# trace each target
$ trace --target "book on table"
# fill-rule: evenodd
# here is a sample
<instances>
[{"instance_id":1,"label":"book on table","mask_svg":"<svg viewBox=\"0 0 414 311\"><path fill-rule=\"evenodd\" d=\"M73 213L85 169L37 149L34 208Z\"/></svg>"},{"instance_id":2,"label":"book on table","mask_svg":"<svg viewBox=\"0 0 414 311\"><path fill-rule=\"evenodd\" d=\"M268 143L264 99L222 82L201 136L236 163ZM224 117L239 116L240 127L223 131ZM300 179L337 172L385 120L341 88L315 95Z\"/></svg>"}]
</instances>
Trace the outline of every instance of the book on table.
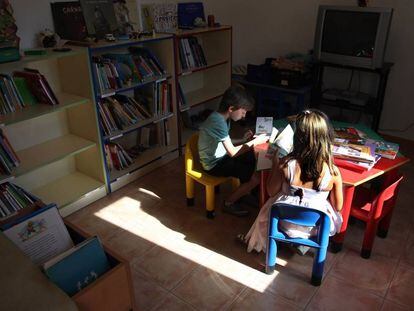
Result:
<instances>
[{"instance_id":1,"label":"book on table","mask_svg":"<svg viewBox=\"0 0 414 311\"><path fill-rule=\"evenodd\" d=\"M398 153L399 149L399 145L395 143L383 141L373 140L367 140L369 141L374 144L375 144L375 153L380 155L385 158L391 159L395 159Z\"/></svg>"},{"instance_id":2,"label":"book on table","mask_svg":"<svg viewBox=\"0 0 414 311\"><path fill-rule=\"evenodd\" d=\"M72 296L93 282L110 269L109 261L104 251L102 244L97 236L89 238L51 259L43 264L43 269L48 278L69 295Z\"/></svg>"}]
</instances>

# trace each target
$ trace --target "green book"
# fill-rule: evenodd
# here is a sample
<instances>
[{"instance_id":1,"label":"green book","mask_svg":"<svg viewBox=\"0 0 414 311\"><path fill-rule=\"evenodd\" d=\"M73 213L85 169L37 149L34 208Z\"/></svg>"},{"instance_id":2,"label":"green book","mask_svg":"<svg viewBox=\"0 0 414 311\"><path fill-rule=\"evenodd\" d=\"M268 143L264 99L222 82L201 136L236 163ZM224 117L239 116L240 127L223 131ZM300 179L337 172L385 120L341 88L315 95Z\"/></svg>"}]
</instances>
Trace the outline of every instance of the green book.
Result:
<instances>
[{"instance_id":1,"label":"green book","mask_svg":"<svg viewBox=\"0 0 414 311\"><path fill-rule=\"evenodd\" d=\"M21 77L13 77L14 82L17 88L17 89L21 96L25 105L33 105L38 103L38 102L31 92L29 87L25 79Z\"/></svg>"}]
</instances>

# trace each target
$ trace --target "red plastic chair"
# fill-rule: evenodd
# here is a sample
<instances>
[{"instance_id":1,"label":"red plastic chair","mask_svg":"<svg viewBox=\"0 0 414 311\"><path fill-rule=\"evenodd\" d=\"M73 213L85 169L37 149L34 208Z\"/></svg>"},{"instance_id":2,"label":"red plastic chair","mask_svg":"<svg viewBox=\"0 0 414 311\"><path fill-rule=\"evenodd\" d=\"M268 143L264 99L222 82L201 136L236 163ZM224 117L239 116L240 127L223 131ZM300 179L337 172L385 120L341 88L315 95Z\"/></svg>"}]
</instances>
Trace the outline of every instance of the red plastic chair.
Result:
<instances>
[{"instance_id":1,"label":"red plastic chair","mask_svg":"<svg viewBox=\"0 0 414 311\"><path fill-rule=\"evenodd\" d=\"M375 193L372 189L368 189L360 187L356 189L351 209L351 216L352 216L365 222L366 226L361 252L361 257L368 259L370 257L376 233L378 232L379 237L385 238L388 232L393 210L398 192L399 186L404 176L398 176L397 180L379 193Z\"/></svg>"}]
</instances>

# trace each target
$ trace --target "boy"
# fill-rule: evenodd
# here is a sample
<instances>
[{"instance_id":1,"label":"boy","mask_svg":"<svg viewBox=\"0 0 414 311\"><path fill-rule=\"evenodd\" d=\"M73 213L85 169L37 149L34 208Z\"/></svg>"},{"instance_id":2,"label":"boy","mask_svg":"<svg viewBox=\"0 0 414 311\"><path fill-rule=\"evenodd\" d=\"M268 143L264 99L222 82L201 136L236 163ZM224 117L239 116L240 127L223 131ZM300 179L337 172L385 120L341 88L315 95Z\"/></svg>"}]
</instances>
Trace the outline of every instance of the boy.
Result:
<instances>
[{"instance_id":1,"label":"boy","mask_svg":"<svg viewBox=\"0 0 414 311\"><path fill-rule=\"evenodd\" d=\"M238 216L248 216L248 211L242 208L237 202L241 197L247 194L259 184L260 178L259 174L255 171L256 161L253 146L265 143L267 139L265 135L261 135L239 146L234 146L229 136L230 120L237 121L245 117L247 111L251 111L254 105L253 100L242 86L236 85L228 88L224 94L217 111L212 113L200 127L198 146L200 161L205 171L211 175L216 176L232 176L240 179L241 184L224 202L223 211ZM246 139L251 138L251 132L245 135Z\"/></svg>"}]
</instances>

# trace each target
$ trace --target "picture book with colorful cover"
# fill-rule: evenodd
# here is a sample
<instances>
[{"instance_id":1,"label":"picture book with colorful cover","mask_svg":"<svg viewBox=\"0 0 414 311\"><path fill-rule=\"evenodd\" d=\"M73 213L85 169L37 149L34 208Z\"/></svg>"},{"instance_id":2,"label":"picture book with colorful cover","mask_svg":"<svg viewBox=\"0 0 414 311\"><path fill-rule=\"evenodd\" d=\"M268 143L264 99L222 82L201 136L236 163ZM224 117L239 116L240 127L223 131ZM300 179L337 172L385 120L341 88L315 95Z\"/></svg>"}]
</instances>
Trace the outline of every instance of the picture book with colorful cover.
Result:
<instances>
[{"instance_id":1,"label":"picture book with colorful cover","mask_svg":"<svg viewBox=\"0 0 414 311\"><path fill-rule=\"evenodd\" d=\"M383 141L369 140L375 144L375 153L380 155L385 158L391 159L395 159L398 153L399 149L399 145L395 143Z\"/></svg>"},{"instance_id":2,"label":"picture book with colorful cover","mask_svg":"<svg viewBox=\"0 0 414 311\"><path fill-rule=\"evenodd\" d=\"M82 289L94 282L98 278L110 269L110 265L100 241L96 235L78 244L77 245L47 262L43 265L43 269L48 278L69 295L72 296Z\"/></svg>"},{"instance_id":3,"label":"picture book with colorful cover","mask_svg":"<svg viewBox=\"0 0 414 311\"><path fill-rule=\"evenodd\" d=\"M64 2L56 2L50 3L51 7L55 31L61 38L67 40L80 41L84 41L88 35L84 18L81 6L79 1L66 1Z\"/></svg>"},{"instance_id":4,"label":"picture book with colorful cover","mask_svg":"<svg viewBox=\"0 0 414 311\"><path fill-rule=\"evenodd\" d=\"M59 254L69 249L73 246L72 240L55 204L51 204L13 221L5 226L3 233L23 251L34 263L40 265Z\"/></svg>"}]
</instances>

